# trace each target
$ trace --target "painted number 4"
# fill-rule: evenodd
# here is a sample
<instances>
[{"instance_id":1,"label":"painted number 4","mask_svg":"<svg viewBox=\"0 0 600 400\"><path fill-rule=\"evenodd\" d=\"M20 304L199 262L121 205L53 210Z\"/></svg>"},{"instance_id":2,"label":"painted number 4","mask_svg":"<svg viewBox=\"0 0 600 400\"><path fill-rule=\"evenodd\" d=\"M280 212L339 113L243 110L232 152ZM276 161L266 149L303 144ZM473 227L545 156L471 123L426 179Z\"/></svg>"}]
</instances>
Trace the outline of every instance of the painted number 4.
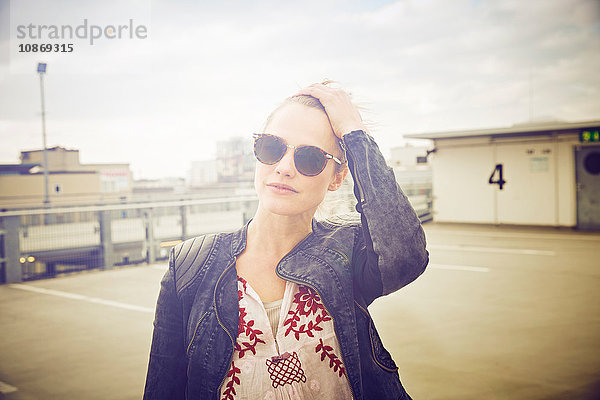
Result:
<instances>
[{"instance_id":1,"label":"painted number 4","mask_svg":"<svg viewBox=\"0 0 600 400\"><path fill-rule=\"evenodd\" d=\"M489 184L497 184L499 185L499 189L502 190L503 186L506 182L503 178L503 165L498 163L495 167L495 168L489 178ZM497 177L497 179L494 178Z\"/></svg>"}]
</instances>

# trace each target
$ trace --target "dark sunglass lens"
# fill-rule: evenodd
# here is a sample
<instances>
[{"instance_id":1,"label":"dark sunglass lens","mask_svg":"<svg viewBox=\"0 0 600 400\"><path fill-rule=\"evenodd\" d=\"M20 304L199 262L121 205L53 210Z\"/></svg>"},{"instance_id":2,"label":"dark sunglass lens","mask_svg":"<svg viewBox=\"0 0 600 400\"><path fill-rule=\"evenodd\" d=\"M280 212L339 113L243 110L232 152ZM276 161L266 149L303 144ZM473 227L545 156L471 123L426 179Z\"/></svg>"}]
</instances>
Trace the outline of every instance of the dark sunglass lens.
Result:
<instances>
[{"instance_id":1,"label":"dark sunglass lens","mask_svg":"<svg viewBox=\"0 0 600 400\"><path fill-rule=\"evenodd\" d=\"M327 160L323 154L318 148L311 146L304 146L297 149L295 153L295 165L297 170L302 174L309 176L314 176L319 174L324 168Z\"/></svg>"},{"instance_id":2,"label":"dark sunglass lens","mask_svg":"<svg viewBox=\"0 0 600 400\"><path fill-rule=\"evenodd\" d=\"M268 164L273 164L277 162L282 158L285 153L286 149L286 145L279 139L273 136L261 136L256 140L255 147L255 155L258 160L263 163Z\"/></svg>"}]
</instances>

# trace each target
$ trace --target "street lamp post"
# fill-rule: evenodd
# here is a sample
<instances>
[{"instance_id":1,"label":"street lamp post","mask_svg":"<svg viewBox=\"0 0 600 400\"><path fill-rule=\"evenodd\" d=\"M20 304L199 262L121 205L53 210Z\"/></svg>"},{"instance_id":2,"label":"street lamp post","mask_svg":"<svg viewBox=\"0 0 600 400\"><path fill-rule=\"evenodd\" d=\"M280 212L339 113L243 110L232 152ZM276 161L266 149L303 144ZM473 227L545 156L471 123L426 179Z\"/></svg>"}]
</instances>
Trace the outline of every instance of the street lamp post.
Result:
<instances>
[{"instance_id":1,"label":"street lamp post","mask_svg":"<svg viewBox=\"0 0 600 400\"><path fill-rule=\"evenodd\" d=\"M44 88L43 83L43 77L46 72L47 63L38 63L37 70L39 74L40 80L41 102L42 129L43 137L43 156L44 188L44 205L47 206L50 204L49 195L49 181L48 177L49 173L48 168L48 162L47 149L46 136L45 113Z\"/></svg>"}]
</instances>

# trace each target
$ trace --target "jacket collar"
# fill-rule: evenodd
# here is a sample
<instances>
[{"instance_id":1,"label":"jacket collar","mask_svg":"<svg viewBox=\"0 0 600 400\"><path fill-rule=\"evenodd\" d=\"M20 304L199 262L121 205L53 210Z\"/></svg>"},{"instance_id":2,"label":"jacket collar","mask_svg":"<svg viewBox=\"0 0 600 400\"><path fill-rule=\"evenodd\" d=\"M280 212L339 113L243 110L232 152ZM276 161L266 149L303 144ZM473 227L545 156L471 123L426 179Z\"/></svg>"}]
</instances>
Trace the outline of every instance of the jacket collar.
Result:
<instances>
[{"instance_id":1,"label":"jacket collar","mask_svg":"<svg viewBox=\"0 0 600 400\"><path fill-rule=\"evenodd\" d=\"M248 227L252 219L250 219L245 225L238 230L233 233L231 244L231 253L232 257L236 257L244 251L246 247L247 239L247 233Z\"/></svg>"}]
</instances>

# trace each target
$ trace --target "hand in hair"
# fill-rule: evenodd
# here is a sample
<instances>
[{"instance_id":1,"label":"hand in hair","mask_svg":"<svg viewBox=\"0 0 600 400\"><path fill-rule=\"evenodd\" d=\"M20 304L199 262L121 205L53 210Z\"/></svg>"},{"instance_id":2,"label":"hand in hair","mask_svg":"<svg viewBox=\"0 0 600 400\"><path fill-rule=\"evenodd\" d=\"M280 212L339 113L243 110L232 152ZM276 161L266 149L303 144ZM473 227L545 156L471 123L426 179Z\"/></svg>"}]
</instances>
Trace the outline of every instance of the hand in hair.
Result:
<instances>
[{"instance_id":1,"label":"hand in hair","mask_svg":"<svg viewBox=\"0 0 600 400\"><path fill-rule=\"evenodd\" d=\"M341 89L333 88L326 86L326 83L313 84L300 90L296 95L308 95L317 98L323 106L326 112L333 130L336 136L341 139L346 134L356 130L361 130L366 131L362 118L357 108L352 102L348 93Z\"/></svg>"}]
</instances>

